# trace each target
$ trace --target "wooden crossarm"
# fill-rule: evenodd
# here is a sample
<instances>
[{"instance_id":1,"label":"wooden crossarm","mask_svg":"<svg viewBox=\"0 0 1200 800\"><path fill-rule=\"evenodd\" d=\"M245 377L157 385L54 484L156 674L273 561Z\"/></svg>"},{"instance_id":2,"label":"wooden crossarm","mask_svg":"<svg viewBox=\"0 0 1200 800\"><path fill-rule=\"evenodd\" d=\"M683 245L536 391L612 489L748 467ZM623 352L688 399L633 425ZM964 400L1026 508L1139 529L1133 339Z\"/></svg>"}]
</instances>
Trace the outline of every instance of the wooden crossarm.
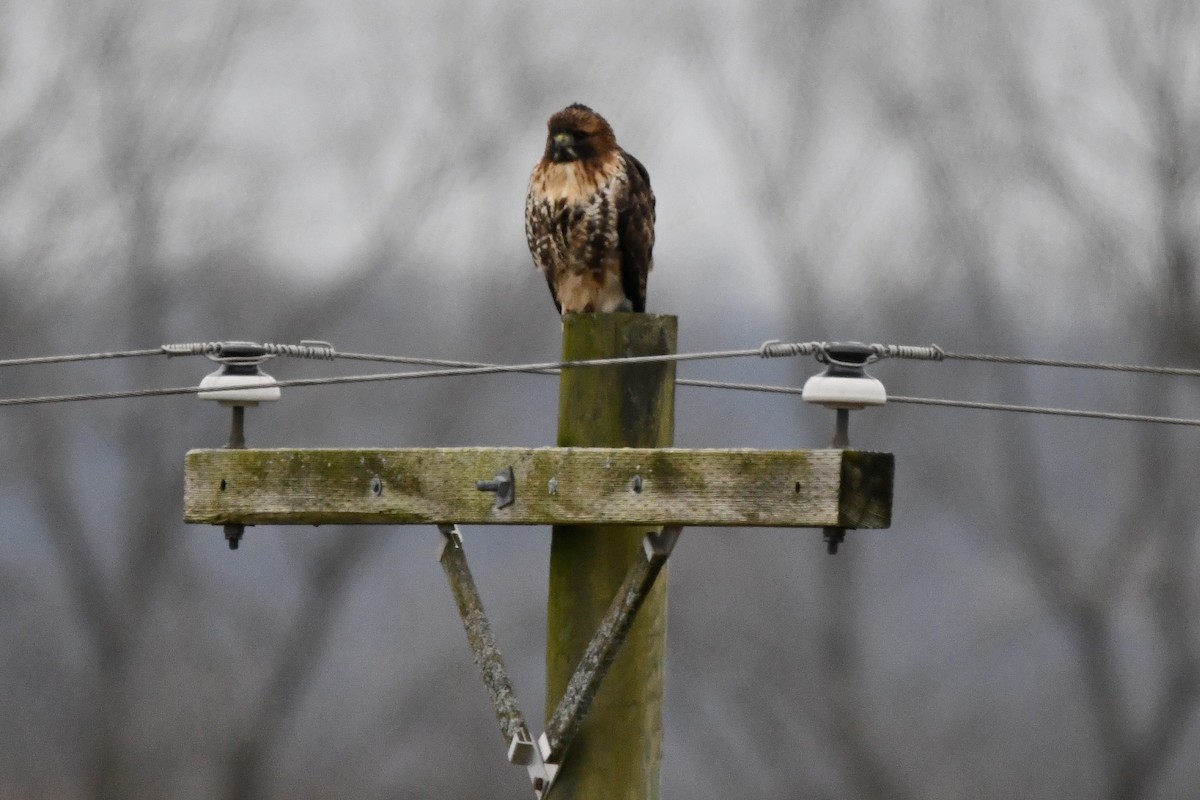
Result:
<instances>
[{"instance_id":1,"label":"wooden crossarm","mask_svg":"<svg viewBox=\"0 0 1200 800\"><path fill-rule=\"evenodd\" d=\"M643 524L647 525L886 528L890 525L894 463L892 454L836 450L702 450L667 448L467 448L193 450L186 455L184 517L190 523L308 525L333 524ZM514 471L513 503L497 509L496 494L476 489L476 481L492 481L509 467Z\"/></svg>"}]
</instances>

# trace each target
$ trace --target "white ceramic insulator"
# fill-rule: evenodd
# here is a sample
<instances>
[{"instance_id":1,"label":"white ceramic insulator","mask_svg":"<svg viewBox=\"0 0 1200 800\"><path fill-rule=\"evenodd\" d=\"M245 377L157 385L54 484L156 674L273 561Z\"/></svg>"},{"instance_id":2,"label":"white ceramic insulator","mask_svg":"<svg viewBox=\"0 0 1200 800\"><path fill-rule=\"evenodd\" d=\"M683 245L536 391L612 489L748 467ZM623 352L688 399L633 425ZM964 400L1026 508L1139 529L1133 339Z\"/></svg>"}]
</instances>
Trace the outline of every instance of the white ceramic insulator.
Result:
<instances>
[{"instance_id":1,"label":"white ceramic insulator","mask_svg":"<svg viewBox=\"0 0 1200 800\"><path fill-rule=\"evenodd\" d=\"M832 409L842 409L859 410L869 406L885 405L887 399L886 390L879 380L868 376L860 377L833 376L822 373L808 379L804 385L802 397L804 401L819 404Z\"/></svg>"},{"instance_id":2,"label":"white ceramic insulator","mask_svg":"<svg viewBox=\"0 0 1200 800\"><path fill-rule=\"evenodd\" d=\"M271 376L261 372L254 375L233 375L224 373L222 368L204 377L197 396L202 399L218 401L221 405L234 406L254 406L262 402L278 401L281 397L281 391Z\"/></svg>"}]
</instances>

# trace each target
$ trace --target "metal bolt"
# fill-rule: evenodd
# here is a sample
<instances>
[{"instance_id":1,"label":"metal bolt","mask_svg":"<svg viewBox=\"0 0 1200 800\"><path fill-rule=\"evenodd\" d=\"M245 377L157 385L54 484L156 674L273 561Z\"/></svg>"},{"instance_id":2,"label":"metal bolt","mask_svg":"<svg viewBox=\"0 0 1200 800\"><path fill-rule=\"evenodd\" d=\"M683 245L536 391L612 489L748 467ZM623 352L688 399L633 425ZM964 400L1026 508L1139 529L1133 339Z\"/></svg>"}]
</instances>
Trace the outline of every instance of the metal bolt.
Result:
<instances>
[{"instance_id":1,"label":"metal bolt","mask_svg":"<svg viewBox=\"0 0 1200 800\"><path fill-rule=\"evenodd\" d=\"M511 465L503 472L497 474L493 480L476 480L476 486L477 490L496 493L494 508L499 509L512 505L515 501L515 477Z\"/></svg>"},{"instance_id":2,"label":"metal bolt","mask_svg":"<svg viewBox=\"0 0 1200 800\"><path fill-rule=\"evenodd\" d=\"M835 433L832 443L833 448L844 449L849 448L849 437L848 433L849 421L849 409L839 408L836 411L836 422ZM827 546L828 555L836 555L840 544L844 541L845 529L837 527L824 527L824 540Z\"/></svg>"},{"instance_id":3,"label":"metal bolt","mask_svg":"<svg viewBox=\"0 0 1200 800\"><path fill-rule=\"evenodd\" d=\"M244 430L245 406L235 405L232 409L232 416L230 437L225 449L244 449L246 445ZM245 525L235 523L224 525L224 534L230 550L237 550L244 533ZM223 479L221 488L225 491L225 483Z\"/></svg>"},{"instance_id":4,"label":"metal bolt","mask_svg":"<svg viewBox=\"0 0 1200 800\"><path fill-rule=\"evenodd\" d=\"M849 409L840 408L836 410L836 424L835 435L832 444L833 448L844 449L849 448L849 437L848 433L849 421Z\"/></svg>"},{"instance_id":5,"label":"metal bolt","mask_svg":"<svg viewBox=\"0 0 1200 800\"><path fill-rule=\"evenodd\" d=\"M643 480L641 475L635 475L632 481L632 490L636 493L640 494L643 488Z\"/></svg>"},{"instance_id":6,"label":"metal bolt","mask_svg":"<svg viewBox=\"0 0 1200 800\"><path fill-rule=\"evenodd\" d=\"M845 533L845 529L838 527L825 527L823 530L828 554L833 555L837 554L839 545L844 541Z\"/></svg>"},{"instance_id":7,"label":"metal bolt","mask_svg":"<svg viewBox=\"0 0 1200 800\"><path fill-rule=\"evenodd\" d=\"M232 406L232 421L229 441L226 446L227 449L244 449L246 446L244 431L245 406Z\"/></svg>"},{"instance_id":8,"label":"metal bolt","mask_svg":"<svg viewBox=\"0 0 1200 800\"><path fill-rule=\"evenodd\" d=\"M372 477L370 488L371 494L376 497L380 497L383 492L383 484L379 476L376 475Z\"/></svg>"}]
</instances>

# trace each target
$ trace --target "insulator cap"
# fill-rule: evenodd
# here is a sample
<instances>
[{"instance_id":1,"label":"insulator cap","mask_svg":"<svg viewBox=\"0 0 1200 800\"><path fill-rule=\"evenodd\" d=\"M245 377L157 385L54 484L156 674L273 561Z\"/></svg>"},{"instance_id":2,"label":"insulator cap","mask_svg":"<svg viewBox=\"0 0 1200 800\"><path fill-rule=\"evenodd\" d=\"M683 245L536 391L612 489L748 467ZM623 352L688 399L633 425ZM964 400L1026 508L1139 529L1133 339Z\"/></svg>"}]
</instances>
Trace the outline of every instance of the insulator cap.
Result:
<instances>
[{"instance_id":1,"label":"insulator cap","mask_svg":"<svg viewBox=\"0 0 1200 800\"><path fill-rule=\"evenodd\" d=\"M247 364L259 364L268 357L266 346L254 342L232 341L219 343L216 359L224 363Z\"/></svg>"},{"instance_id":2,"label":"insulator cap","mask_svg":"<svg viewBox=\"0 0 1200 800\"><path fill-rule=\"evenodd\" d=\"M868 406L885 405L887 398L885 388L880 381L870 376L856 377L835 376L824 373L809 377L804 386L802 397L804 401L819 404L832 409L842 409L859 410Z\"/></svg>"},{"instance_id":3,"label":"insulator cap","mask_svg":"<svg viewBox=\"0 0 1200 800\"><path fill-rule=\"evenodd\" d=\"M887 398L886 391L881 381L865 373L865 365L874 360L871 348L856 342L826 345L824 355L818 357L829 365L825 371L808 379L803 388L802 400L834 409L860 410L868 406L885 405Z\"/></svg>"},{"instance_id":4,"label":"insulator cap","mask_svg":"<svg viewBox=\"0 0 1200 800\"><path fill-rule=\"evenodd\" d=\"M225 364L219 369L205 376L200 385L201 390L196 395L202 399L218 401L221 405L232 406L255 406L262 402L278 401L281 397L281 392L274 379L265 373L255 365L233 364Z\"/></svg>"}]
</instances>

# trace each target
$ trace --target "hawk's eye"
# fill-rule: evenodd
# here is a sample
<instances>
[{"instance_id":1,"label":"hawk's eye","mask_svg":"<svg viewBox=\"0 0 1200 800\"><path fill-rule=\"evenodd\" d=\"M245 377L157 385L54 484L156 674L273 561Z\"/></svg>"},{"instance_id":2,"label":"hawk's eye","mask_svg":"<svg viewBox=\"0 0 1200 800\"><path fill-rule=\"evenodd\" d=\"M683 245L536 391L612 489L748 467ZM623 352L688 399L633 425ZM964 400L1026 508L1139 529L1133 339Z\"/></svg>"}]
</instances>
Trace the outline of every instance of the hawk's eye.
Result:
<instances>
[{"instance_id":1,"label":"hawk's eye","mask_svg":"<svg viewBox=\"0 0 1200 800\"><path fill-rule=\"evenodd\" d=\"M582 140L587 138L591 135L585 131L577 130L572 132L572 136L577 140Z\"/></svg>"}]
</instances>

